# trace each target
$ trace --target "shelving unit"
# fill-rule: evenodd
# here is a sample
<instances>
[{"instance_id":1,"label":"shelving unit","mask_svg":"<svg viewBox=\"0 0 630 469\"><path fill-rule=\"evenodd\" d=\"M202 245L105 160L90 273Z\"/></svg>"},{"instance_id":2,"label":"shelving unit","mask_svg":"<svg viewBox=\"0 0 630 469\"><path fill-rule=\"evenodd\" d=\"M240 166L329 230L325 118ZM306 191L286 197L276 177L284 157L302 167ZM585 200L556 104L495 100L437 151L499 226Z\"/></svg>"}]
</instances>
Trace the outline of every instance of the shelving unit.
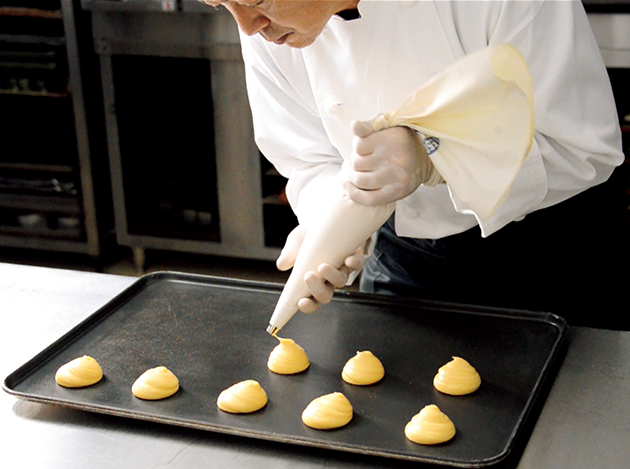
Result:
<instances>
[{"instance_id":1,"label":"shelving unit","mask_svg":"<svg viewBox=\"0 0 630 469\"><path fill-rule=\"evenodd\" d=\"M626 209L625 233L626 237L630 236L630 92L627 85L630 81L630 65L625 68L609 68L608 71L616 101L622 134L622 140L623 150L625 154L625 162L614 171L613 176L622 187L624 194L624 202Z\"/></svg>"},{"instance_id":2,"label":"shelving unit","mask_svg":"<svg viewBox=\"0 0 630 469\"><path fill-rule=\"evenodd\" d=\"M288 233L297 223L288 205L281 198L286 180L270 169L255 145L237 28L227 10L209 7L197 1L178 1L173 9L160 1L136 0L123 2L104 0L83 0L82 7L92 14L94 48L100 58L104 105L114 201L116 236L118 244L132 248L138 267L142 267L145 249L159 249L274 261Z\"/></svg>"},{"instance_id":3,"label":"shelving unit","mask_svg":"<svg viewBox=\"0 0 630 469\"><path fill-rule=\"evenodd\" d=\"M285 191L287 180L282 176L278 172L264 157L261 161L262 174L263 216L264 224L265 242L267 246L282 248L288 235L298 224L297 218L289 205Z\"/></svg>"},{"instance_id":4,"label":"shelving unit","mask_svg":"<svg viewBox=\"0 0 630 469\"><path fill-rule=\"evenodd\" d=\"M626 239L630 234L630 92L628 88L630 77L630 37L627 33L630 29L630 0L584 0L585 8L588 14L589 21L594 33L607 68L615 99L622 132L622 145L626 157L625 163L616 169L609 183L621 186L624 198L623 202L627 208L625 225L623 235Z\"/></svg>"},{"instance_id":5,"label":"shelving unit","mask_svg":"<svg viewBox=\"0 0 630 469\"><path fill-rule=\"evenodd\" d=\"M84 64L78 41L83 26L77 22L75 5L72 1L30 0L0 0L0 127L3 135L0 152L0 246L18 247L99 255L107 227L107 208L100 212L97 224L97 199L101 199L101 188L107 185L107 172L100 172L96 181L93 171L99 170L98 151L92 151L98 144L98 131L92 132L88 129L87 120L89 96L82 80L90 78L89 59Z\"/></svg>"}]
</instances>

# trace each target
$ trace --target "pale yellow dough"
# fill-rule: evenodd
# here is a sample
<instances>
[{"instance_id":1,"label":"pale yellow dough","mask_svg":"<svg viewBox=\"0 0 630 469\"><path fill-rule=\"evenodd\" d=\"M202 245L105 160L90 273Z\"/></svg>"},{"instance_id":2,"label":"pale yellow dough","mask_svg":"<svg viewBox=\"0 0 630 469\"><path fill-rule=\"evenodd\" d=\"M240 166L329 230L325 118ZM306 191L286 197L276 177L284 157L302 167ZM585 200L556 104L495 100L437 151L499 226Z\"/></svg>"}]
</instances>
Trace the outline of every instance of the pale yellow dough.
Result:
<instances>
[{"instance_id":1,"label":"pale yellow dough","mask_svg":"<svg viewBox=\"0 0 630 469\"><path fill-rule=\"evenodd\" d=\"M76 388L88 386L92 385L98 382L102 379L103 375L102 369L96 360L89 356L85 355L69 362L60 367L56 373L55 378L56 382L63 387Z\"/></svg>"},{"instance_id":2,"label":"pale yellow dough","mask_svg":"<svg viewBox=\"0 0 630 469\"><path fill-rule=\"evenodd\" d=\"M405 428L405 435L412 442L425 445L433 445L443 443L450 440L455 436L456 430L452 421L435 405L428 405L412 418Z\"/></svg>"},{"instance_id":3,"label":"pale yellow dough","mask_svg":"<svg viewBox=\"0 0 630 469\"><path fill-rule=\"evenodd\" d=\"M141 399L148 400L157 400L166 398L171 396L177 392L179 388L179 382L177 377L169 370L163 366L158 367L147 370L135 381L132 387L132 391L133 395Z\"/></svg>"},{"instance_id":4,"label":"pale yellow dough","mask_svg":"<svg viewBox=\"0 0 630 469\"><path fill-rule=\"evenodd\" d=\"M311 365L305 350L297 344L291 339L287 339L276 337L280 343L272 351L269 356L267 366L273 372L279 374L294 374L299 373L305 370Z\"/></svg>"},{"instance_id":5,"label":"pale yellow dough","mask_svg":"<svg viewBox=\"0 0 630 469\"><path fill-rule=\"evenodd\" d=\"M220 410L232 413L249 413L254 412L264 407L268 401L266 393L257 381L253 380L246 380L235 384L221 392L217 400L217 404Z\"/></svg>"},{"instance_id":6,"label":"pale yellow dough","mask_svg":"<svg viewBox=\"0 0 630 469\"><path fill-rule=\"evenodd\" d=\"M453 357L453 360L438 369L438 373L435 377L433 382L436 389L441 392L446 394L459 396L471 393L475 391L480 387L481 381L479 373L464 359L457 357Z\"/></svg>"},{"instance_id":7,"label":"pale yellow dough","mask_svg":"<svg viewBox=\"0 0 630 469\"><path fill-rule=\"evenodd\" d=\"M321 396L313 400L305 409L302 414L303 423L311 428L324 430L338 428L346 425L353 419L353 409L351 403L342 393L335 392L333 393Z\"/></svg>"},{"instance_id":8,"label":"pale yellow dough","mask_svg":"<svg viewBox=\"0 0 630 469\"><path fill-rule=\"evenodd\" d=\"M380 360L369 351L359 352L346 363L342 371L342 379L350 384L357 385L370 385L379 381L383 378L385 373L384 368Z\"/></svg>"}]
</instances>

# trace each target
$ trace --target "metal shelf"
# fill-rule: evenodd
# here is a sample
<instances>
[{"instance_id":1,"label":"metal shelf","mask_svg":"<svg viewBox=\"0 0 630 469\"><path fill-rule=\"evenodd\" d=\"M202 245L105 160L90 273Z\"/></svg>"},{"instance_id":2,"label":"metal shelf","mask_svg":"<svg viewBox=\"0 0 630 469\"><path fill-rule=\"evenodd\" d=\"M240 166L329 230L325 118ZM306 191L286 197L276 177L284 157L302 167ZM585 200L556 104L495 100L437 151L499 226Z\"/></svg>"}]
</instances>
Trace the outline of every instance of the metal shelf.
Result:
<instances>
[{"instance_id":1,"label":"metal shelf","mask_svg":"<svg viewBox=\"0 0 630 469\"><path fill-rule=\"evenodd\" d=\"M114 201L117 244L132 247L138 263L142 263L145 249L158 249L275 261L281 249L266 245L263 195L260 154L254 140L237 28L228 12L203 5L195 12L184 8L187 4L182 2L182 10L172 14L161 14L139 9L132 13L97 9L105 3L131 3L127 2L97 2L84 0L83 5L92 10L94 46L100 56ZM212 111L214 134L208 128L205 140L214 139L213 149L204 154L214 154L216 166L216 192L218 212L212 212L213 223L218 220L218 235L216 241L195 239L192 233L169 234L157 229L152 233L145 229L149 225L142 225L142 233L138 231L139 219L135 218L130 200L136 197L138 172L129 168L129 160L141 158L125 138L125 130L131 118L124 116L138 106L123 105L121 88L115 70L126 62L122 57L137 56L150 66L157 61L166 64L176 61L205 63L206 72L199 70L194 75L201 96L212 90L212 105L204 105L204 110ZM181 126L181 122L174 123L165 118L155 130L157 139L162 139L164 131L173 132ZM173 77L169 87L193 87L192 83L182 85L179 77ZM161 93L165 107L171 93ZM198 84L199 74L203 74L205 82ZM190 138L181 137L188 145ZM166 73L157 73L163 80ZM201 97L197 97L193 109L197 104Z\"/></svg>"},{"instance_id":2,"label":"metal shelf","mask_svg":"<svg viewBox=\"0 0 630 469\"><path fill-rule=\"evenodd\" d=\"M79 8L79 0L60 0L53 9L47 9L51 2L15 2L17 6L0 6L0 18L11 26L0 34L3 69L24 72L24 79L31 77L27 71L46 64L49 57L55 64L55 81L61 72L61 85L51 91L41 91L37 88L13 89L5 83L0 93L5 109L21 110L18 116L6 121L18 127L20 135L3 134L4 161L0 158L0 169L5 183L12 180L25 181L25 187L14 187L10 184L0 187L0 246L6 246L51 251L69 252L99 256L108 230L108 189L108 174L95 156L104 145L104 136L99 135L98 118L102 116L94 106L100 93L94 94L90 77L98 75L93 72L97 64L93 51L87 50L95 58L91 60L81 42L85 40L88 17ZM33 145L22 151L23 139L38 139L37 126L30 133L28 119L23 127L19 127L21 120L32 111L45 123L46 113L37 114L40 102L46 110L62 106L64 112L53 114L67 132L63 137L51 138L58 134L46 135L42 145L46 145L39 154ZM35 187L28 188L28 181L56 181L69 180L76 189L75 195L56 193L54 187L49 191ZM88 125L88 115L97 117L96 123ZM97 203L103 209L97 223ZM8 78L21 78L18 72Z\"/></svg>"},{"instance_id":3,"label":"metal shelf","mask_svg":"<svg viewBox=\"0 0 630 469\"><path fill-rule=\"evenodd\" d=\"M630 26L630 2L628 2L629 11L627 13L591 12L588 15L589 22L597 41L602 56L607 67L612 68L630 68L630 36L628 33Z\"/></svg>"},{"instance_id":4,"label":"metal shelf","mask_svg":"<svg viewBox=\"0 0 630 469\"><path fill-rule=\"evenodd\" d=\"M29 96L47 98L66 98L70 95L69 91L65 93L56 93L44 91L40 92L36 91L12 91L0 89L0 95L25 96ZM0 163L0 167L2 167L2 163Z\"/></svg>"},{"instance_id":5,"label":"metal shelf","mask_svg":"<svg viewBox=\"0 0 630 469\"><path fill-rule=\"evenodd\" d=\"M7 170L18 171L28 171L48 173L71 173L75 170L72 166L55 164L40 164L16 162L0 162L0 170L9 171Z\"/></svg>"},{"instance_id":6,"label":"metal shelf","mask_svg":"<svg viewBox=\"0 0 630 469\"><path fill-rule=\"evenodd\" d=\"M50 36L30 35L18 34L14 35L8 34L0 34L0 42L10 43L33 44L44 44L52 46L65 46L67 40L63 37Z\"/></svg>"},{"instance_id":7,"label":"metal shelf","mask_svg":"<svg viewBox=\"0 0 630 469\"><path fill-rule=\"evenodd\" d=\"M63 239L64 240L76 240L75 242L82 239L83 232L78 228L52 229L44 227L31 228L17 227L11 227L0 225L0 235L8 235L20 238L28 237L29 238L47 238L55 241ZM71 251L71 249L63 249L66 250ZM39 243L41 246L41 241Z\"/></svg>"},{"instance_id":8,"label":"metal shelf","mask_svg":"<svg viewBox=\"0 0 630 469\"><path fill-rule=\"evenodd\" d=\"M61 10L46 10L38 8L22 7L0 6L0 16L23 17L47 19L62 19L62 15Z\"/></svg>"},{"instance_id":9,"label":"metal shelf","mask_svg":"<svg viewBox=\"0 0 630 469\"><path fill-rule=\"evenodd\" d=\"M80 202L78 198L41 195L19 194L10 194L0 193L0 209L8 209L44 213L49 212L80 216L82 212Z\"/></svg>"},{"instance_id":10,"label":"metal shelf","mask_svg":"<svg viewBox=\"0 0 630 469\"><path fill-rule=\"evenodd\" d=\"M178 7L177 0L119 0L115 1L109 0L81 0L81 5L85 10L107 12L163 12L168 13L177 11Z\"/></svg>"}]
</instances>

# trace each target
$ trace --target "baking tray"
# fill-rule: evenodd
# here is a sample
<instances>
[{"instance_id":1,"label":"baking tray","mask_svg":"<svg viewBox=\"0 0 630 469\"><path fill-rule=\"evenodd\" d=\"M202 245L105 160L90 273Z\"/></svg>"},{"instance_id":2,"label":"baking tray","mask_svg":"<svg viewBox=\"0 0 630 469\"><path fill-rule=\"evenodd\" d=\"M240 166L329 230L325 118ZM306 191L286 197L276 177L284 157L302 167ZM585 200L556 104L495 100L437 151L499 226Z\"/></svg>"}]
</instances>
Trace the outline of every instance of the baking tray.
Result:
<instances>
[{"instance_id":1,"label":"baking tray","mask_svg":"<svg viewBox=\"0 0 630 469\"><path fill-rule=\"evenodd\" d=\"M278 341L264 332L282 285L166 272L146 275L5 379L4 390L19 398L114 415L266 440L460 467L483 467L499 462L509 454L560 349L568 325L562 318L550 314L524 312L343 292L336 293L332 302L314 315L297 314L281 332L282 336L292 338L305 349L312 363L308 371L292 376L275 375L266 368L266 360ZM336 391L344 392L355 408L352 423L340 429L322 432L304 426L300 414L313 398ZM435 404L453 420L458 432L452 441L436 446L421 446L408 441L403 434L406 423L427 404ZM463 357L476 367L482 378L481 388L470 396L454 397L441 394L432 387L433 375L453 356ZM234 415L217 410L216 399L220 391L246 378L258 380L269 396L268 406L254 414ZM144 370L164 364L178 376L181 388L176 395L161 401L143 401L132 396L131 385ZM62 364L85 354L95 357L104 370L104 379L94 386L80 389L67 389L55 384L54 374ZM383 361L387 376L379 383L365 387L351 386L340 379L344 362L362 350L370 350Z\"/></svg>"}]
</instances>

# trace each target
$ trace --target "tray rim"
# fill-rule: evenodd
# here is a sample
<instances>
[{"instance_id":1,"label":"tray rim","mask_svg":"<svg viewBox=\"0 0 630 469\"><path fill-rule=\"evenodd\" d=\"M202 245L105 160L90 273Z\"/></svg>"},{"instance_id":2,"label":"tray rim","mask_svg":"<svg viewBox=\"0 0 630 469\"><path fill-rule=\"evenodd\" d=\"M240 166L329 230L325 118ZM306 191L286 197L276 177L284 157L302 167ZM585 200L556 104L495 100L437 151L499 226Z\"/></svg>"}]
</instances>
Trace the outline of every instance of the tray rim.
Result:
<instances>
[{"instance_id":1,"label":"tray rim","mask_svg":"<svg viewBox=\"0 0 630 469\"><path fill-rule=\"evenodd\" d=\"M39 403L57 405L72 409L169 425L300 446L305 446L392 459L462 468L479 468L493 465L505 459L511 452L535 404L568 335L569 325L564 318L553 313L456 303L425 299L342 291L336 291L332 298L343 301L358 301L375 305L424 306L436 311L440 310L458 314L466 314L542 322L557 330L557 336L541 371L503 450L495 456L462 462L452 459L447 460L425 456L419 458L399 453L379 450L364 450L359 446L351 444L333 444L314 441L304 437L294 436L290 439L276 433L245 430L223 425L211 425L162 417L156 417L137 412L123 410L101 405L84 405L61 399L54 399L18 391L13 388L77 339L114 313L126 302L132 299L136 293L154 283L165 281L177 281L227 287L280 292L285 285L278 283L221 277L172 271L159 271L142 275L130 285L11 373L3 380L2 390L19 399Z\"/></svg>"}]
</instances>

